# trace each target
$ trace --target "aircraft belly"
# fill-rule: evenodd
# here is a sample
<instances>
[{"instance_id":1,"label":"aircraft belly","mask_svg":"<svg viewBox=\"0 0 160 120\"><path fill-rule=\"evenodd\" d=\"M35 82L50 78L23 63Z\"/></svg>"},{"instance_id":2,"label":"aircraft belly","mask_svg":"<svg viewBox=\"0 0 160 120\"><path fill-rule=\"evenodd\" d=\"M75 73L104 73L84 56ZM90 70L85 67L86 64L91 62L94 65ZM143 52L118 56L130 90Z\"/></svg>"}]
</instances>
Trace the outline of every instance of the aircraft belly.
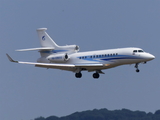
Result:
<instances>
[{"instance_id":1,"label":"aircraft belly","mask_svg":"<svg viewBox=\"0 0 160 120\"><path fill-rule=\"evenodd\" d=\"M141 59L122 59L124 60L119 60L118 63L123 65L124 64L132 64L142 62L144 61Z\"/></svg>"}]
</instances>

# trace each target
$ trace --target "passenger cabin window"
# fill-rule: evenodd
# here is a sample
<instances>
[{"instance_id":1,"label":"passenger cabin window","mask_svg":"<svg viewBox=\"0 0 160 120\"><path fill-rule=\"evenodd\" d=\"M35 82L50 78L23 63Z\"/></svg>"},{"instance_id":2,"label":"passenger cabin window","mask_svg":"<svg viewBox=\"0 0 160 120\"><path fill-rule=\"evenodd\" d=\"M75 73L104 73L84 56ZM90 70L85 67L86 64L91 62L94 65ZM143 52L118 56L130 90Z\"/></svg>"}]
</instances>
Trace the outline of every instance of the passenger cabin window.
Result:
<instances>
[{"instance_id":1,"label":"passenger cabin window","mask_svg":"<svg viewBox=\"0 0 160 120\"><path fill-rule=\"evenodd\" d=\"M83 59L92 58L101 58L108 57L117 56L118 54L119 53L114 53L112 54L106 54L98 55L84 56L80 56L79 59ZM143 50L134 50L133 52L135 53L136 52L143 52Z\"/></svg>"}]
</instances>

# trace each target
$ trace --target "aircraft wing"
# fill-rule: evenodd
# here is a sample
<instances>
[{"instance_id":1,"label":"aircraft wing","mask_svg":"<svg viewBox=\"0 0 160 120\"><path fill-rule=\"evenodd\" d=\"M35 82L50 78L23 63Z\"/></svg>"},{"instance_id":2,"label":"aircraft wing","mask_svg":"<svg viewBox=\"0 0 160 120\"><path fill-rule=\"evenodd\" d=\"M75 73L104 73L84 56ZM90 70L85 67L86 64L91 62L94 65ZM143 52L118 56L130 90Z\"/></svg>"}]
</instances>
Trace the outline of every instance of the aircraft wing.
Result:
<instances>
[{"instance_id":1,"label":"aircraft wing","mask_svg":"<svg viewBox=\"0 0 160 120\"><path fill-rule=\"evenodd\" d=\"M103 67L105 67L109 65L110 64L104 64L106 65L102 64L62 64L48 63L42 63L30 62L16 61L11 58L8 54L6 54L9 60L12 62L23 64L26 64L35 65L35 67L49 68L58 69L71 71L75 72L77 69L78 68L79 68L90 71L100 69Z\"/></svg>"},{"instance_id":2,"label":"aircraft wing","mask_svg":"<svg viewBox=\"0 0 160 120\"><path fill-rule=\"evenodd\" d=\"M30 62L16 61L11 58L8 54L6 54L9 60L12 62L23 64L26 64L35 65L35 67L51 68L65 70L74 71L75 67L75 65L71 64L58 64L46 63L42 63Z\"/></svg>"},{"instance_id":3,"label":"aircraft wing","mask_svg":"<svg viewBox=\"0 0 160 120\"><path fill-rule=\"evenodd\" d=\"M21 62L19 63L26 64L34 64L36 68L37 67L50 68L56 69L60 69L62 70L73 71L74 72L78 69L76 68L80 68L84 70L92 71L94 69L95 71L95 67L97 70L99 67L103 67L105 65L101 64L88 64L90 65L85 64L81 65L77 64L61 64L47 63L31 63L25 62Z\"/></svg>"}]
</instances>

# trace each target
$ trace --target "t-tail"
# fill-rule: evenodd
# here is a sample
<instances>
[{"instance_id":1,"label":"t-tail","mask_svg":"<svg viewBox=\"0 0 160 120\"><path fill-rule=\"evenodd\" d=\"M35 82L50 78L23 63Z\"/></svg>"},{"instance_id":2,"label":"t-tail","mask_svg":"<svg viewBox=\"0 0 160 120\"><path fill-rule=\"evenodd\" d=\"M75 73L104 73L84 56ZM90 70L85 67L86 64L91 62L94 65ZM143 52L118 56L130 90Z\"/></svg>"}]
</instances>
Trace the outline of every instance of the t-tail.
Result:
<instances>
[{"instance_id":1,"label":"t-tail","mask_svg":"<svg viewBox=\"0 0 160 120\"><path fill-rule=\"evenodd\" d=\"M71 45L61 46L57 45L53 39L47 34L47 31L46 33L47 28L41 28L37 29L37 31L40 41L42 47L45 48L51 47L53 49L43 50L40 51L41 55L41 56L45 56L47 55L48 57L48 54L59 54L63 53L68 54L78 52L79 48L77 45Z\"/></svg>"},{"instance_id":2,"label":"t-tail","mask_svg":"<svg viewBox=\"0 0 160 120\"><path fill-rule=\"evenodd\" d=\"M41 54L41 56L47 56L52 54L56 55L54 54L63 54L61 53L69 54L74 53L79 51L79 46L75 45L71 45L61 46L57 45L53 39L48 35L46 31L48 29L46 28L38 28L37 31L41 46L40 48L36 48L22 49L16 51L25 51L38 50Z\"/></svg>"}]
</instances>

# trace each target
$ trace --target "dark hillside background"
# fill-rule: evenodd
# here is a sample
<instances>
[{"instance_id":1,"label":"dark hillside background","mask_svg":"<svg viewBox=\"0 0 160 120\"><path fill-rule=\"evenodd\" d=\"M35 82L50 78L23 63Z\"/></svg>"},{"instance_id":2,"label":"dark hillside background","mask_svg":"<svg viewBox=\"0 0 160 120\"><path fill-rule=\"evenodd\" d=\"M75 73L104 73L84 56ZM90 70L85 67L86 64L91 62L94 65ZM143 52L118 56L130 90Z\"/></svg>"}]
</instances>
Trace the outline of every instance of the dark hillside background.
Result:
<instances>
[{"instance_id":1,"label":"dark hillside background","mask_svg":"<svg viewBox=\"0 0 160 120\"><path fill-rule=\"evenodd\" d=\"M76 112L70 115L62 117L51 116L46 118L42 117L35 118L34 120L160 120L160 110L157 110L154 114L150 112L148 113L141 111L132 111L127 109L117 110L113 110L113 111L105 109L99 109L101 110L93 109L95 110L91 110L80 112Z\"/></svg>"}]
</instances>

